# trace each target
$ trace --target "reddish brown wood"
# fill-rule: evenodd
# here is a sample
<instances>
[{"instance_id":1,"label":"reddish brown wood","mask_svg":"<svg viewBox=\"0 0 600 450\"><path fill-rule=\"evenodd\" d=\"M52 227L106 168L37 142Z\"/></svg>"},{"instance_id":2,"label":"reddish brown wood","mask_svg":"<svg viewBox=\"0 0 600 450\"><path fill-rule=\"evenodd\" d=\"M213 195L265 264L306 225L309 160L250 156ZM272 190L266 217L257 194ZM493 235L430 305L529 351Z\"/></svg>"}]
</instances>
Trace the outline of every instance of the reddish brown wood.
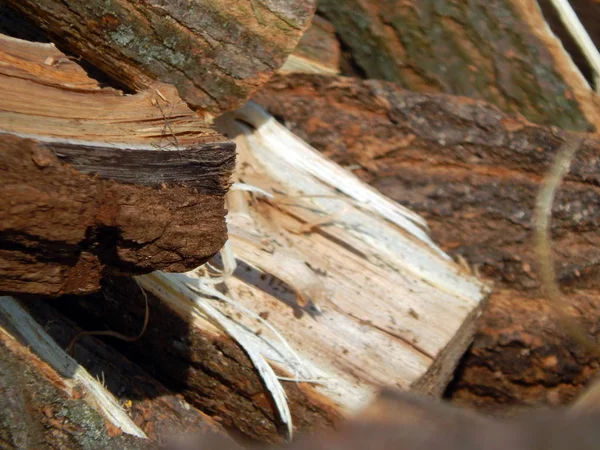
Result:
<instances>
[{"instance_id":1,"label":"reddish brown wood","mask_svg":"<svg viewBox=\"0 0 600 450\"><path fill-rule=\"evenodd\" d=\"M407 92L389 83L314 76L278 76L256 98L297 134L387 195L426 217L434 238L446 251L463 257L486 277L495 281L496 288L475 339L449 395L456 401L496 409L511 405L558 404L570 399L597 372L597 362L587 357L559 328L556 317L540 294L532 236L532 210L540 184L557 149L572 134L560 130L536 126L519 117L507 116L491 105L462 98ZM574 310L564 312L585 320L581 323L591 334L597 334L600 249L600 137L589 134L574 161L556 199L552 224L553 250L558 274Z\"/></svg>"},{"instance_id":2,"label":"reddish brown wood","mask_svg":"<svg viewBox=\"0 0 600 450\"><path fill-rule=\"evenodd\" d=\"M318 11L333 23L355 69L351 73L363 74L365 78L381 79L394 82L405 88L419 92L434 92L465 96L485 100L498 106L505 112L519 112L533 122L581 131L595 129L600 117L599 102L548 27L543 18L536 0L498 0L494 1L436 0L321 0Z\"/></svg>"},{"instance_id":3,"label":"reddish brown wood","mask_svg":"<svg viewBox=\"0 0 600 450\"><path fill-rule=\"evenodd\" d=\"M150 321L143 337L136 342L128 343L109 338L107 342L133 362L141 367L172 391L182 394L191 405L210 416L236 435L242 438L260 442L282 442L285 433L272 403L254 367L242 349L232 339L206 332L191 326L148 292L150 309ZM64 297L54 303L56 308L89 330L97 329L99 325L129 335L136 335L139 331L144 315L144 301L138 286L131 279L113 278L107 280L101 293L88 296ZM322 398L301 383L285 383L286 391L296 432L301 434L335 426L340 420L339 411Z\"/></svg>"}]
</instances>

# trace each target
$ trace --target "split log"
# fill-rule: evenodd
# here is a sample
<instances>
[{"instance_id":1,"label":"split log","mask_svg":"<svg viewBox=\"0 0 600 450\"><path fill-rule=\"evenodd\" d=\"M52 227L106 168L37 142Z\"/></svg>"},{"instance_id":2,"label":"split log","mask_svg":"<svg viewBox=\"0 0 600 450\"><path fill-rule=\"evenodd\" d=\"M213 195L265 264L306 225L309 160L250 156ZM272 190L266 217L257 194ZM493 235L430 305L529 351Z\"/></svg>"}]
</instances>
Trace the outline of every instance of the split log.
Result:
<instances>
[{"instance_id":1,"label":"split log","mask_svg":"<svg viewBox=\"0 0 600 450\"><path fill-rule=\"evenodd\" d=\"M224 429L210 418L187 403L182 395L171 391L138 366L102 342L92 337L77 339L72 348L72 355L92 376L101 381L104 388L111 392L133 421L152 442L164 443L181 434L193 434L197 436L221 435L226 442L227 438ZM82 332L80 328L55 310L48 299L29 299L20 303L39 325L61 348L67 348L74 336Z\"/></svg>"},{"instance_id":2,"label":"split log","mask_svg":"<svg viewBox=\"0 0 600 450\"><path fill-rule=\"evenodd\" d=\"M145 335L136 343L111 343L173 390L180 390L191 404L219 420L227 427L257 442L279 442L287 432L306 432L336 425L340 418L367 405L383 384L440 396L470 340L474 325L487 289L457 266L428 239L421 218L388 200L313 151L253 105L219 122L237 142L239 153L239 181L255 187L255 195L233 190L228 197L230 244L238 269L233 271L227 248L222 254L223 276L219 290L209 288L219 281L205 272L182 275L158 273L136 277L149 295L152 320ZM104 287L108 301L99 301L98 297L61 299L55 306L90 330L103 323L111 329L133 334L138 330L143 305L137 285L117 281ZM275 374L300 380L296 383L274 380ZM272 326L287 343L283 345ZM287 403L280 402L285 391Z\"/></svg>"},{"instance_id":3,"label":"split log","mask_svg":"<svg viewBox=\"0 0 600 450\"><path fill-rule=\"evenodd\" d=\"M532 450L538 449L557 450L571 449L578 450L590 450L596 448L600 433L596 422L600 419L597 402L589 411L577 411L577 406L567 409L530 412L508 420L500 420L477 414L430 399L393 391L385 391L379 398L336 432L322 432L282 448L293 450L361 450L367 448L413 450L490 450L509 449ZM227 450L227 443L188 438L169 448L176 450L196 450L201 445L202 450Z\"/></svg>"},{"instance_id":4,"label":"split log","mask_svg":"<svg viewBox=\"0 0 600 450\"><path fill-rule=\"evenodd\" d=\"M493 293L472 347L463 363L450 395L457 401L495 408L508 405L556 404L568 401L596 372L598 365L561 331L549 306L538 292L540 286L532 237L532 212L538 190L556 151L571 133L534 125L519 117L509 117L490 104L456 97L406 92L389 83L303 75L277 76L256 98L295 133L329 157L342 164L385 194L425 216L431 228L433 237L447 251L465 259L494 281L498 289ZM588 135L559 191L553 210L553 255L560 280L574 308L566 313L583 320L582 324L591 334L597 334L600 246L600 235L597 231L600 220L600 136Z\"/></svg>"},{"instance_id":5,"label":"split log","mask_svg":"<svg viewBox=\"0 0 600 450\"><path fill-rule=\"evenodd\" d=\"M235 146L209 127L178 98L173 88L157 84L153 90L127 96L113 89L103 88L51 44L40 44L1 36L0 65L0 148L0 292L54 295L91 292L98 289L101 275L111 273L143 273L158 269L184 271L202 264L221 248L226 239L224 198L235 162Z\"/></svg>"},{"instance_id":6,"label":"split log","mask_svg":"<svg viewBox=\"0 0 600 450\"><path fill-rule=\"evenodd\" d=\"M284 62L308 27L315 8L314 0L289 1L251 0L242 2L191 0L177 2L158 0L143 2L94 0L83 2L65 2L56 0L32 1L9 1L7 2L21 12L56 41L93 64L121 83L135 91L147 89L157 81L169 83L176 87L182 99L194 109L216 115L242 105L251 94L268 80Z\"/></svg>"},{"instance_id":7,"label":"split log","mask_svg":"<svg viewBox=\"0 0 600 450\"><path fill-rule=\"evenodd\" d=\"M141 431L123 413L110 395L104 391L100 383L93 379L72 360L58 349L38 325L28 320L25 313L14 299L3 297L0 301L0 387L3 393L0 397L0 442L3 448L12 449L35 448L69 448L148 449L154 448ZM41 352L51 363L39 359L30 349Z\"/></svg>"},{"instance_id":8,"label":"split log","mask_svg":"<svg viewBox=\"0 0 600 450\"><path fill-rule=\"evenodd\" d=\"M459 95L485 100L497 105L504 111L521 113L533 122L582 131L594 129L600 118L599 101L569 56L547 26L535 0L513 0L468 2L460 0L429 1L321 0L319 4L319 12L332 22L345 46L349 48L352 61L363 71L366 77L392 81L407 89L419 92L435 92Z\"/></svg>"}]
</instances>

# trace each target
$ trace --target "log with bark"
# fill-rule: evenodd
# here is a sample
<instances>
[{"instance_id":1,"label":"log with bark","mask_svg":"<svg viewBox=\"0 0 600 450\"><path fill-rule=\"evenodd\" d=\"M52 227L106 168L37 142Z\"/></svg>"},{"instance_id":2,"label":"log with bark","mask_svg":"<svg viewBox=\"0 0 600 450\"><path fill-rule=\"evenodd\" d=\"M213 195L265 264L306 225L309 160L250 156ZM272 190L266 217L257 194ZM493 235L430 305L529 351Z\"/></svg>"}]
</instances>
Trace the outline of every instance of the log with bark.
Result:
<instances>
[{"instance_id":1,"label":"log with bark","mask_svg":"<svg viewBox=\"0 0 600 450\"><path fill-rule=\"evenodd\" d=\"M498 106L506 112L518 112L533 122L582 131L595 129L600 118L598 97L589 88L588 84L546 24L536 0L513 0L468 2L463 0L388 0L320 0L318 9L333 24L342 42L349 50L350 61L365 77L396 82L402 87L418 92L439 92L486 100Z\"/></svg>"},{"instance_id":2,"label":"log with bark","mask_svg":"<svg viewBox=\"0 0 600 450\"><path fill-rule=\"evenodd\" d=\"M110 342L114 347L191 403L246 439L262 442L279 442L287 435L336 426L341 418L367 404L383 384L440 396L469 341L487 289L454 263L427 237L421 218L385 198L301 142L254 105L220 120L219 124L238 144L240 186L228 195L230 244L208 268L182 275L159 273L137 277L138 282L149 294L151 320L144 335L133 343ZM131 336L139 332L144 303L139 287L130 281L109 279L102 293L95 296L62 298L54 306L89 330L109 328Z\"/></svg>"},{"instance_id":3,"label":"log with bark","mask_svg":"<svg viewBox=\"0 0 600 450\"><path fill-rule=\"evenodd\" d=\"M465 359L449 395L464 404L477 404L492 409L508 405L557 404L567 402L597 372L597 361L584 353L560 328L549 304L541 295L532 236L532 212L539 187L557 149L572 133L534 125L517 116L507 116L491 105L468 99L405 91L390 83L304 75L277 76L256 98L295 133L384 193L427 217L434 238L447 251L465 259L496 285L472 347ZM582 326L592 334L597 334L598 284L600 201L600 137L590 134L576 157L556 199L552 224L553 254L560 280L573 306L567 313L583 320Z\"/></svg>"},{"instance_id":4,"label":"log with bark","mask_svg":"<svg viewBox=\"0 0 600 450\"><path fill-rule=\"evenodd\" d=\"M0 36L0 111L0 253L0 292L54 295L91 292L98 289L101 275L112 273L143 273L158 269L183 271L198 266L217 252L226 240L224 198L235 163L235 146L210 128L181 101L172 87L157 84L153 89L127 96L112 88L101 88L85 71L50 44L33 43Z\"/></svg>"},{"instance_id":5,"label":"log with bark","mask_svg":"<svg viewBox=\"0 0 600 450\"><path fill-rule=\"evenodd\" d=\"M308 27L315 8L315 0L287 1L261 0L232 1L222 0L218 1L192 0L174 2L162 0L154 0L146 2L92 0L84 2L65 2L56 0L32 1L10 1L6 2L17 9L61 45L95 65L116 80L135 91L147 89L158 80L175 86L183 100L194 109L214 115L240 107L250 95L264 84L284 62Z\"/></svg>"}]
</instances>

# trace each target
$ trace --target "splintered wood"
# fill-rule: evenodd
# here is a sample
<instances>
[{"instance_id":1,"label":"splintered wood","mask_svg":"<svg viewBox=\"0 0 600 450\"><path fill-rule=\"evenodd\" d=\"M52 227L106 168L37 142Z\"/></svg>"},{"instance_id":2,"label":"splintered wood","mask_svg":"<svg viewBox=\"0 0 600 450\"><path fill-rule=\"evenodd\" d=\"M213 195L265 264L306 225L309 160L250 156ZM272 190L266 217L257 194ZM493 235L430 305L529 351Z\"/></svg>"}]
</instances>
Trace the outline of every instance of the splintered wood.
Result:
<instances>
[{"instance_id":1,"label":"splintered wood","mask_svg":"<svg viewBox=\"0 0 600 450\"><path fill-rule=\"evenodd\" d=\"M181 316L214 335L229 334L244 348L255 365L258 357L268 361L280 380L267 373L265 383L271 391L282 421L292 430L285 404L280 405L277 382L294 380L317 392L344 413L355 411L372 399L380 386L395 386L440 396L459 358L473 337L474 323L489 289L457 265L430 240L423 219L376 192L297 138L254 103L222 119L219 128L236 142L239 152L236 184L228 197L228 217L229 241L219 260L186 275L156 273L139 277L140 284L171 306Z\"/></svg>"}]
</instances>

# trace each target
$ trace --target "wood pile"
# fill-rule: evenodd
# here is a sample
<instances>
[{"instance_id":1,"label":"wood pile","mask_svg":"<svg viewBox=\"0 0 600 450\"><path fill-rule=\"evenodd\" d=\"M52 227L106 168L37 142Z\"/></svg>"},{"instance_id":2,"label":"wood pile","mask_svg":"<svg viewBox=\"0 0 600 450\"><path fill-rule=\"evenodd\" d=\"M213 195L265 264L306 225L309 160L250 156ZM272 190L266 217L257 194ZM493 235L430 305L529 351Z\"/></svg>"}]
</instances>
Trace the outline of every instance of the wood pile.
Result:
<instances>
[{"instance_id":1,"label":"wood pile","mask_svg":"<svg viewBox=\"0 0 600 450\"><path fill-rule=\"evenodd\" d=\"M596 413L538 416L527 422L499 422L422 397L447 397L459 405L506 413L506 407L566 404L595 375L598 361L561 328L544 294L533 239L535 198L561 144L584 137L553 207L552 241L557 275L573 309L563 313L580 320L585 334L597 334L600 199L599 99L590 86L596 74L583 57L572 59L552 32L567 33L533 0L474 1L252 0L246 2L90 0L86 2L9 0L0 6L0 206L0 442L2 448L231 448L285 444L301 435L299 449L369 446L359 436L388 449L394 439L407 448L429 448L443 442L447 448L484 448L490 436L507 436L504 443L533 447L560 441L538 432L549 422L589 424ZM444 439L449 422L461 432Z\"/></svg>"}]
</instances>

